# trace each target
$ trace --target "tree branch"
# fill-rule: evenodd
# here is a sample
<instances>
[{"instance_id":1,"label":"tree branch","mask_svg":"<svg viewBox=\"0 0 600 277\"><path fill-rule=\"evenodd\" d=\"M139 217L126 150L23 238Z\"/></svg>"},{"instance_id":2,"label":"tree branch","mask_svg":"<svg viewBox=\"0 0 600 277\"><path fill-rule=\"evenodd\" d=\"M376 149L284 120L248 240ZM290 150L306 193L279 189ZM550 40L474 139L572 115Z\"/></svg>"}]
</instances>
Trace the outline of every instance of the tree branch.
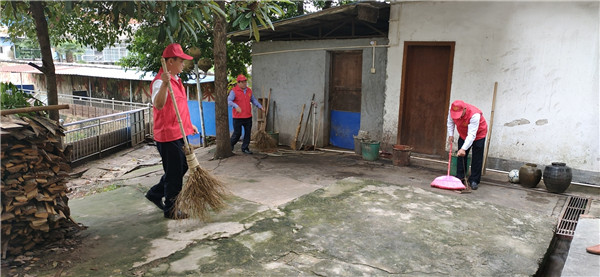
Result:
<instances>
[{"instance_id":1,"label":"tree branch","mask_svg":"<svg viewBox=\"0 0 600 277\"><path fill-rule=\"evenodd\" d=\"M35 64L32 62L31 62L27 64L39 70L40 72L45 73L45 70L43 66L41 67L36 64Z\"/></svg>"}]
</instances>

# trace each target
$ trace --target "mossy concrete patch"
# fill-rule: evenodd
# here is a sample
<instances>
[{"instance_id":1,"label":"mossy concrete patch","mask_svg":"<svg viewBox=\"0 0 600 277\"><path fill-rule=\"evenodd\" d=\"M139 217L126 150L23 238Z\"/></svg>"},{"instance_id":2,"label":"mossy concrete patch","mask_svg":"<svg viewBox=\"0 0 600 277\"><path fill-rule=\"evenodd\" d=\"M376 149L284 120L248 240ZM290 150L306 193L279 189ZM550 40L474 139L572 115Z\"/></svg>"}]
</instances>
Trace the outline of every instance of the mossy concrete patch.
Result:
<instances>
[{"instance_id":1,"label":"mossy concrete patch","mask_svg":"<svg viewBox=\"0 0 600 277\"><path fill-rule=\"evenodd\" d=\"M359 179L347 179L302 197L281 208L282 213L268 210L253 215L252 226L228 238L198 241L193 245L163 260L170 265L166 267L161 263L147 269L147 272L173 276L186 275L220 276L227 275L267 275L276 276L299 275L344 276L394 274L446 276L450 275L479 276L509 275L514 276L531 276L535 273L552 237L554 227L552 218L497 206L460 195L446 195L411 186L400 186Z\"/></svg>"},{"instance_id":2,"label":"mossy concrete patch","mask_svg":"<svg viewBox=\"0 0 600 277\"><path fill-rule=\"evenodd\" d=\"M144 197L147 188L136 186L129 186L70 201L69 205L76 221L83 224L87 227L83 234L88 238L84 242L81 255L94 258L77 264L64 273L65 276L107 276L114 275L117 271L121 273L137 271L141 268L146 268L147 264L158 265L154 271L158 272L181 267L177 263L171 267L162 265L165 258L187 251L196 241L217 239L230 237L246 229L250 224L240 222L253 214L266 209L259 205L231 195L226 201L227 205L225 209L218 213L212 213L209 222L202 222L195 220L182 220L178 221L165 219L162 212Z\"/></svg>"}]
</instances>

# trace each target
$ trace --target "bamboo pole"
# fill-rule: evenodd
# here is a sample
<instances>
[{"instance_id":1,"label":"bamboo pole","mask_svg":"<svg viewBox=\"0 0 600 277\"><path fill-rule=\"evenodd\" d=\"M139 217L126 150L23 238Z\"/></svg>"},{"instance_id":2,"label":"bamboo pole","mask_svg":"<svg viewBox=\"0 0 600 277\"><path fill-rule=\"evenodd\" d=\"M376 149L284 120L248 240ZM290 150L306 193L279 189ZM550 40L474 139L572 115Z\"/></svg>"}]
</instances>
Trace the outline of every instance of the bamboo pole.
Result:
<instances>
[{"instance_id":1,"label":"bamboo pole","mask_svg":"<svg viewBox=\"0 0 600 277\"><path fill-rule=\"evenodd\" d=\"M482 175L486 175L486 165L488 156L488 152L492 133L492 127L493 123L495 106L498 83L499 82L495 82L494 86L493 97L491 112L490 119L488 127L489 127L488 136L486 143L486 146L484 150L484 158L482 168Z\"/></svg>"}]
</instances>

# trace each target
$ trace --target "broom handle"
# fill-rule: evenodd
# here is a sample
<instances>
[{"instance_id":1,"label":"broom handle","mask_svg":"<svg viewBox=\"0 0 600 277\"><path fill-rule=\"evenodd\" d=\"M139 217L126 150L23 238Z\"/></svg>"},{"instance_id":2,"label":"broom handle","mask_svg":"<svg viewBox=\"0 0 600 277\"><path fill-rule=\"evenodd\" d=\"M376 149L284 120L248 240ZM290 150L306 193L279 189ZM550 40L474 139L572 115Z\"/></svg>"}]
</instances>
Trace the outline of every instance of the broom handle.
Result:
<instances>
[{"instance_id":1,"label":"broom handle","mask_svg":"<svg viewBox=\"0 0 600 277\"><path fill-rule=\"evenodd\" d=\"M452 148L453 142L450 142L449 156L448 167L447 172L447 176L450 176L451 159Z\"/></svg>"},{"instance_id":2,"label":"broom handle","mask_svg":"<svg viewBox=\"0 0 600 277\"><path fill-rule=\"evenodd\" d=\"M187 139L181 119L177 104L175 99L173 90L169 79L168 86L168 88L169 94L173 103L177 117L181 133L182 133L184 142L185 143L185 147L191 154L191 149L188 143ZM166 62L164 58L161 58L162 67L164 72L168 72Z\"/></svg>"}]
</instances>

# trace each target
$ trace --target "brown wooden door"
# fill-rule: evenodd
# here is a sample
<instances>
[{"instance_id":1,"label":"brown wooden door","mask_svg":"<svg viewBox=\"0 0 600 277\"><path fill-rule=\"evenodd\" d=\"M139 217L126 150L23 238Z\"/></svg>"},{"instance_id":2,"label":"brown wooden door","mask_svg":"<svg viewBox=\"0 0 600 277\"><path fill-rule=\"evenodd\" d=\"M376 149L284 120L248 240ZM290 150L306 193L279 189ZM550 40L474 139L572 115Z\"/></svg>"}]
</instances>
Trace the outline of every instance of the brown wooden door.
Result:
<instances>
[{"instance_id":1,"label":"brown wooden door","mask_svg":"<svg viewBox=\"0 0 600 277\"><path fill-rule=\"evenodd\" d=\"M419 153L444 156L445 150L447 111L448 112L452 71L454 47L454 42L405 42L403 72L398 133L398 143L412 146L415 152Z\"/></svg>"},{"instance_id":2,"label":"brown wooden door","mask_svg":"<svg viewBox=\"0 0 600 277\"><path fill-rule=\"evenodd\" d=\"M331 87L329 101L331 110L355 112L360 113L361 103L362 69L362 51L346 51L342 52L333 52L332 55L331 80Z\"/></svg>"},{"instance_id":3,"label":"brown wooden door","mask_svg":"<svg viewBox=\"0 0 600 277\"><path fill-rule=\"evenodd\" d=\"M331 57L330 90L329 97L329 116L330 120L329 143L334 146L350 149L354 148L353 136L358 134L360 127L360 120L362 89L362 51L341 51L339 52L332 52Z\"/></svg>"}]
</instances>

